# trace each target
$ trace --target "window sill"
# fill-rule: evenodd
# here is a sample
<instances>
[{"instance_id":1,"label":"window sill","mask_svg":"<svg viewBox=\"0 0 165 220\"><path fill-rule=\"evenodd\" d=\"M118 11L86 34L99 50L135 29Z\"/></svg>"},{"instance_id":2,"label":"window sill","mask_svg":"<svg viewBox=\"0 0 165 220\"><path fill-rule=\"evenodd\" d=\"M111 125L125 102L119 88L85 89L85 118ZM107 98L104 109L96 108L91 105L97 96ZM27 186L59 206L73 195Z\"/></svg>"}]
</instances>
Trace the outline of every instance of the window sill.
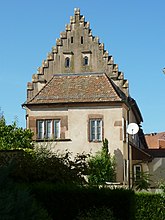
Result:
<instances>
[{"instance_id":1,"label":"window sill","mask_svg":"<svg viewBox=\"0 0 165 220\"><path fill-rule=\"evenodd\" d=\"M102 140L90 140L89 143L102 143Z\"/></svg>"},{"instance_id":2,"label":"window sill","mask_svg":"<svg viewBox=\"0 0 165 220\"><path fill-rule=\"evenodd\" d=\"M34 141L39 142L63 142L72 141L72 140L68 138L69 139L37 139Z\"/></svg>"}]
</instances>

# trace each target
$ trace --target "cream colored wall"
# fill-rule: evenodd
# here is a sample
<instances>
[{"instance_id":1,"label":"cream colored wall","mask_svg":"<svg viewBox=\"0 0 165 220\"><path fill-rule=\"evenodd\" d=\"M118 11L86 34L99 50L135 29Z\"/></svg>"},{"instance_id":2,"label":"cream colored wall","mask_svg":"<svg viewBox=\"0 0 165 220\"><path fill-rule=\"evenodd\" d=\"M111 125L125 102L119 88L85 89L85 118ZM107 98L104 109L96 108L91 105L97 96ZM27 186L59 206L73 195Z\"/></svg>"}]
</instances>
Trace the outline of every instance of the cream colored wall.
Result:
<instances>
[{"instance_id":1,"label":"cream colored wall","mask_svg":"<svg viewBox=\"0 0 165 220\"><path fill-rule=\"evenodd\" d=\"M47 116L51 117L56 116L68 116L68 130L65 134L65 137L71 139L71 141L59 142L54 143L54 150L63 151L68 150L73 153L73 155L84 152L93 154L97 152L102 146L102 142L96 143L88 141L88 119L89 115L96 114L103 115L104 137L108 139L109 143L109 147L110 153L115 155L117 162L117 180L121 182L123 181L123 141L121 138L121 133L122 125L115 126L115 121L122 121L123 114L121 107L102 107L77 107L76 108L72 107L60 109L34 109L28 112L29 116Z\"/></svg>"}]
</instances>

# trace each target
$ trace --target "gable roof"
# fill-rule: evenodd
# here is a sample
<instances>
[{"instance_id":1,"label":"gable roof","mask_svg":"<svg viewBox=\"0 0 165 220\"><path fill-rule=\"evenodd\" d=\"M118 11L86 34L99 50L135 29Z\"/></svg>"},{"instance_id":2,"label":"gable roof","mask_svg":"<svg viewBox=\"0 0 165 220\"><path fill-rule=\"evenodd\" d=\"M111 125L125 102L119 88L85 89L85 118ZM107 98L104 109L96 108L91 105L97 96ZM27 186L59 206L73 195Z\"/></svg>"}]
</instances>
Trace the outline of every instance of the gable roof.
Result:
<instances>
[{"instance_id":1,"label":"gable roof","mask_svg":"<svg viewBox=\"0 0 165 220\"><path fill-rule=\"evenodd\" d=\"M104 73L88 73L72 74L68 73L70 74L55 74L47 84L30 100L25 104L46 104L65 103L69 103L92 102L97 102L118 101L122 101L121 92L117 91L117 89L111 79Z\"/></svg>"},{"instance_id":2,"label":"gable roof","mask_svg":"<svg viewBox=\"0 0 165 220\"><path fill-rule=\"evenodd\" d=\"M151 149L165 149L165 132L159 132L161 133L156 133L146 134L145 137L146 141L148 145L148 148Z\"/></svg>"}]
</instances>

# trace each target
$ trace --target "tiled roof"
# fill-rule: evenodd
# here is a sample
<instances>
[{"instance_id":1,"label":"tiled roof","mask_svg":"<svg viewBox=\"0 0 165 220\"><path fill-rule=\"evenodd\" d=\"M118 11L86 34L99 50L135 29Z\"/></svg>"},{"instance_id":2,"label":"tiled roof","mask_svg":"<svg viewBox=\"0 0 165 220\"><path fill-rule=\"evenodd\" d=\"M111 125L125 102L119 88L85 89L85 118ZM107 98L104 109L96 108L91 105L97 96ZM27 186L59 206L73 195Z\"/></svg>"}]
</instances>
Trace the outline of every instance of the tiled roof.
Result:
<instances>
[{"instance_id":1,"label":"tiled roof","mask_svg":"<svg viewBox=\"0 0 165 220\"><path fill-rule=\"evenodd\" d=\"M54 75L50 81L30 100L25 104L37 104L60 103L67 103L88 102L97 102L116 101L120 101L122 100L121 95L122 93L118 91L111 79L108 78L106 74L102 73L85 73L81 74L59 74Z\"/></svg>"},{"instance_id":2,"label":"tiled roof","mask_svg":"<svg viewBox=\"0 0 165 220\"><path fill-rule=\"evenodd\" d=\"M151 149L161 149L159 148L163 149L164 148L165 150L165 132L160 132L162 133L154 133L145 135L146 141L148 145L148 148Z\"/></svg>"}]
</instances>

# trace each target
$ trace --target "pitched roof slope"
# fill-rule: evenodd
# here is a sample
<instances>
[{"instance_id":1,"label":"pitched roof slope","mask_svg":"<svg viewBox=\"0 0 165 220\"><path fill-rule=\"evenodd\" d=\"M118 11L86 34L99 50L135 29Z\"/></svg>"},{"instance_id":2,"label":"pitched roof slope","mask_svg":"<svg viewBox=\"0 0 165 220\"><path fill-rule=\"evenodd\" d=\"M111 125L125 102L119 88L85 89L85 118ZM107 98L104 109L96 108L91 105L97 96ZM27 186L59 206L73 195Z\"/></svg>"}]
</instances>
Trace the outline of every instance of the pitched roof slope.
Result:
<instances>
[{"instance_id":1,"label":"pitched roof slope","mask_svg":"<svg viewBox=\"0 0 165 220\"><path fill-rule=\"evenodd\" d=\"M146 141L148 145L148 148L151 149L161 149L159 148L165 149L165 132L159 132L161 133L156 133L146 134L145 137Z\"/></svg>"},{"instance_id":2,"label":"pitched roof slope","mask_svg":"<svg viewBox=\"0 0 165 220\"><path fill-rule=\"evenodd\" d=\"M108 78L106 74L102 73L85 73L81 74L64 74L54 75L50 81L29 101L25 104L32 104L65 103L70 103L91 102L96 102L117 101L121 101L122 99L116 89L113 85L112 80Z\"/></svg>"}]
</instances>

